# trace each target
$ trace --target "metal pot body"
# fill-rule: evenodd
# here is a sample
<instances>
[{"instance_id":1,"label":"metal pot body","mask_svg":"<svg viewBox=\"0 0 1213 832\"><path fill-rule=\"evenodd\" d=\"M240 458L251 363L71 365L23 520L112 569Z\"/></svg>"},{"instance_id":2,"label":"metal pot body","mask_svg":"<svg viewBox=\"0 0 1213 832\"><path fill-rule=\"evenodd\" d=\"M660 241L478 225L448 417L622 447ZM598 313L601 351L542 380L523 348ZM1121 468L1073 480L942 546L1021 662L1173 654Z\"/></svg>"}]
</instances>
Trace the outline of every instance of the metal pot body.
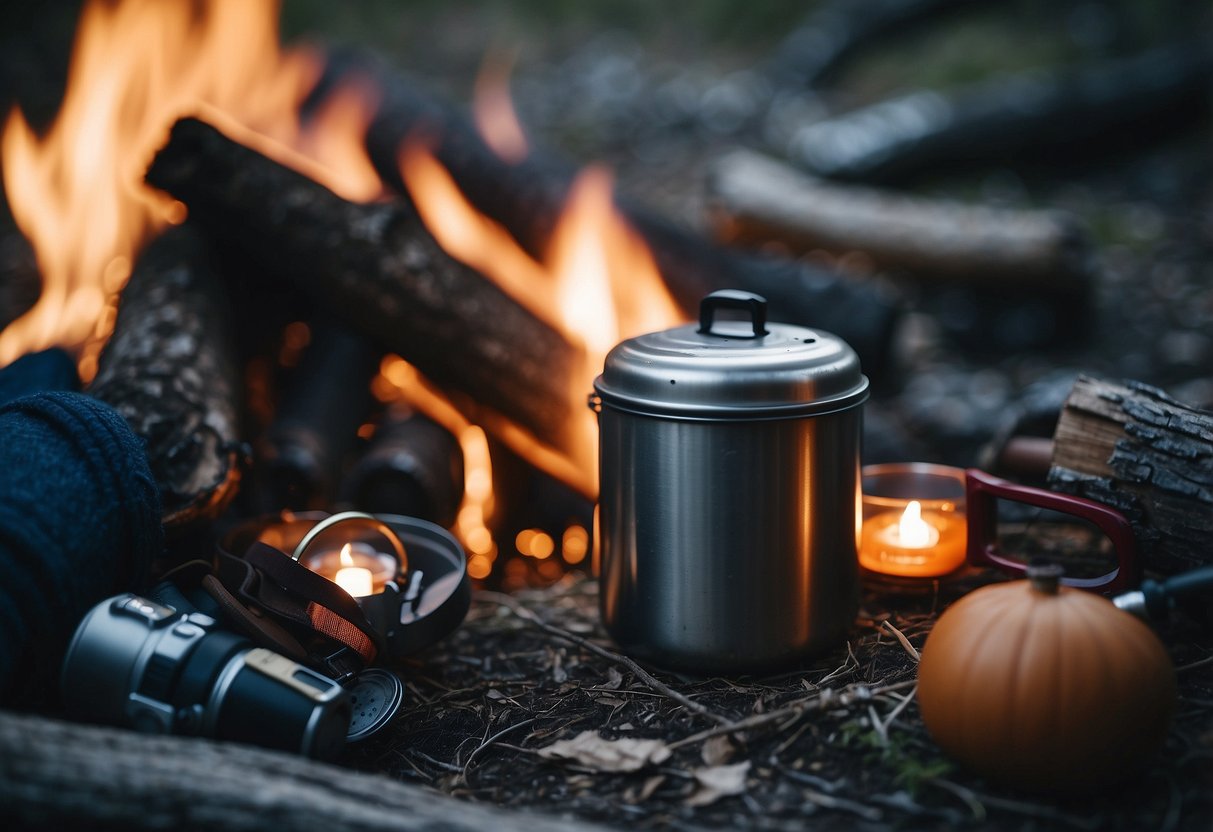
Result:
<instances>
[{"instance_id":1,"label":"metal pot body","mask_svg":"<svg viewBox=\"0 0 1213 832\"><path fill-rule=\"evenodd\" d=\"M771 669L838 644L852 625L858 608L859 584L856 545L861 407L857 404L839 411L796 418L740 420L685 419L639 414L603 404L600 411L600 472L601 608L606 629L625 650L667 666L702 673L724 673Z\"/></svg>"},{"instance_id":2,"label":"metal pot body","mask_svg":"<svg viewBox=\"0 0 1213 832\"><path fill-rule=\"evenodd\" d=\"M600 415L600 479L601 605L606 628L626 650L670 666L706 674L770 669L839 643L853 622L858 604L857 528L861 407L869 393L854 350L831 333L767 321L765 300L750 293L722 289L702 300L699 323L627 339L608 353L591 402ZM718 312L742 311L743 321L721 321Z\"/></svg>"}]
</instances>

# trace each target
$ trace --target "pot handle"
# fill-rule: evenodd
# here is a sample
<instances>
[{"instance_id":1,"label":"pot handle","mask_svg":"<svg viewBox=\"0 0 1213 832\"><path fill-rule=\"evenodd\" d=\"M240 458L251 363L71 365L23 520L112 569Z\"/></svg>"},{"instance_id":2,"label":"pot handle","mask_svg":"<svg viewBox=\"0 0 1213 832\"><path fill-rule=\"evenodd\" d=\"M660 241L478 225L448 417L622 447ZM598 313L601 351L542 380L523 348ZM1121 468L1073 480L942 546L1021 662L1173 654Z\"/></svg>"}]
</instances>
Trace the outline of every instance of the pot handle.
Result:
<instances>
[{"instance_id":1,"label":"pot handle","mask_svg":"<svg viewBox=\"0 0 1213 832\"><path fill-rule=\"evenodd\" d=\"M1063 584L1106 594L1122 591L1134 585L1138 577L1136 543L1132 529L1123 515L1106 505L1092 500L1008 482L976 469L967 469L966 474L967 562L972 565L989 565L1015 575L1023 574L1028 566L1001 555L996 549L997 527L996 499L1001 498L1067 514L1089 521L1100 529L1110 539L1117 557L1117 568L1099 577L1086 579L1062 578Z\"/></svg>"},{"instance_id":2,"label":"pot handle","mask_svg":"<svg viewBox=\"0 0 1213 832\"><path fill-rule=\"evenodd\" d=\"M767 300L763 297L754 293L731 289L723 289L711 293L701 300L699 333L707 335L716 334L711 331L717 309L737 309L750 314L753 328L753 335L748 337L758 338L768 334L765 326ZM729 337L737 337L734 333Z\"/></svg>"}]
</instances>

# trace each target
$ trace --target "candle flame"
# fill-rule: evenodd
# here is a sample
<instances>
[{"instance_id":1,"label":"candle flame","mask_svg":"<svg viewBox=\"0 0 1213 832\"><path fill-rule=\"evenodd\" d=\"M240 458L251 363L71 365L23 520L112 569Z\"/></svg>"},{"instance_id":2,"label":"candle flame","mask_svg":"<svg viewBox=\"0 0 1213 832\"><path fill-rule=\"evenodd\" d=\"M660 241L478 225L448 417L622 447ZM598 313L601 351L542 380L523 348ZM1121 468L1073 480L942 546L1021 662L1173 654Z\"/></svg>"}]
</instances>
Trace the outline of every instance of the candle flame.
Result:
<instances>
[{"instance_id":1,"label":"candle flame","mask_svg":"<svg viewBox=\"0 0 1213 832\"><path fill-rule=\"evenodd\" d=\"M352 557L352 548L350 543L345 543L340 552L340 560L342 567L350 567L354 566L354 561Z\"/></svg>"},{"instance_id":2,"label":"candle flame","mask_svg":"<svg viewBox=\"0 0 1213 832\"><path fill-rule=\"evenodd\" d=\"M921 517L921 505L919 501L910 501L900 519L899 526L900 545L909 548L922 548L931 545L931 526Z\"/></svg>"}]
</instances>

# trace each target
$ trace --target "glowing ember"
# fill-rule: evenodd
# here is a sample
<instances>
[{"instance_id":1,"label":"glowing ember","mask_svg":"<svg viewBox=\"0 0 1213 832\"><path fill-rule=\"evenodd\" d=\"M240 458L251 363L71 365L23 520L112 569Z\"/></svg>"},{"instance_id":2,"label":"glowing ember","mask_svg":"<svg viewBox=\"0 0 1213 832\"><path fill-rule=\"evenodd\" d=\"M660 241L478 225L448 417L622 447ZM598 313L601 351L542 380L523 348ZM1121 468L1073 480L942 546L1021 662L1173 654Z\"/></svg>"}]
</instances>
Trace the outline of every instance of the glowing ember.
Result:
<instances>
[{"instance_id":1,"label":"glowing ember","mask_svg":"<svg viewBox=\"0 0 1213 832\"><path fill-rule=\"evenodd\" d=\"M125 284L140 246L164 224L184 221L185 206L141 184L146 165L176 118L202 110L223 115L254 132L239 139L276 158L275 147L289 147L312 163L308 173L351 198L371 198L382 188L377 178L368 178L369 163L350 151L362 138L371 104L365 90L348 87L335 94L312 127L302 128L296 112L322 70L318 58L301 48L283 53L277 42L277 5L269 0L208 0L192 3L128 0L118 3L90 0L80 18L62 108L45 136L36 135L18 108L9 113L0 147L0 162L6 195L18 225L35 248L44 284L41 298L27 314L0 333L0 366L28 351L59 345L79 352L81 374L87 381L95 374L97 354L113 326L115 295Z\"/></svg>"}]
</instances>

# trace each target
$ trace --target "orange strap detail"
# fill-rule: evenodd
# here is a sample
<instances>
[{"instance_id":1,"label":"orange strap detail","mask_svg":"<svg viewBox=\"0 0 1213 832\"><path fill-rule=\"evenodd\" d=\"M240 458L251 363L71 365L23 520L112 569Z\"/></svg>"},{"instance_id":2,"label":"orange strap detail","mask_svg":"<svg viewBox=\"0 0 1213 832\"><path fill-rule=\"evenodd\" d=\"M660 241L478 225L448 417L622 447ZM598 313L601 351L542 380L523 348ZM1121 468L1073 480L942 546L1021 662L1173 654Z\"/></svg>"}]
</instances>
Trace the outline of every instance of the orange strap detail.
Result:
<instances>
[{"instance_id":1,"label":"orange strap detail","mask_svg":"<svg viewBox=\"0 0 1213 832\"><path fill-rule=\"evenodd\" d=\"M315 630L345 645L359 654L368 665L376 658L377 651L371 639L355 625L326 607L312 601L308 603L307 612L310 622Z\"/></svg>"}]
</instances>

